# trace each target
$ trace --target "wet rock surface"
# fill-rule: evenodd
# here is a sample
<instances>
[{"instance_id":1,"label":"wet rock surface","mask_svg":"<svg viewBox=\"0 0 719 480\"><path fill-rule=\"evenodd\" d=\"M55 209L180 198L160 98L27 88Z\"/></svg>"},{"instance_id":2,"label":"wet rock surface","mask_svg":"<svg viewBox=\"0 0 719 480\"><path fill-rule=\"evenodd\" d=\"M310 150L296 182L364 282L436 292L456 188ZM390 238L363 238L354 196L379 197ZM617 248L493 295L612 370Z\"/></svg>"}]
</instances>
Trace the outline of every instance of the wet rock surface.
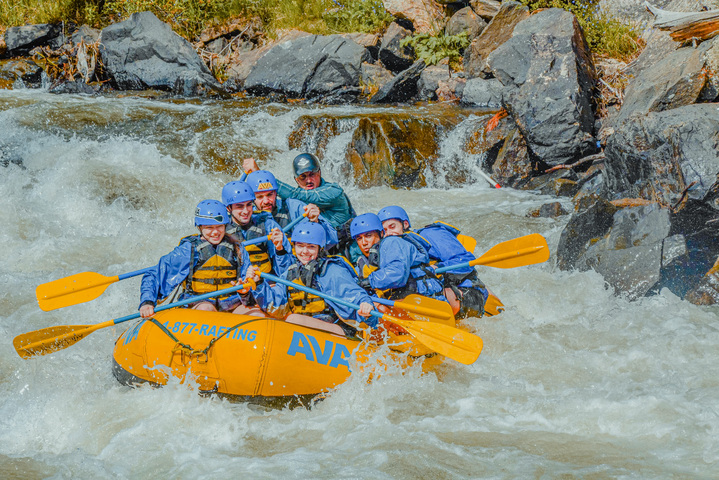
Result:
<instances>
[{"instance_id":1,"label":"wet rock surface","mask_svg":"<svg viewBox=\"0 0 719 480\"><path fill-rule=\"evenodd\" d=\"M543 162L551 166L568 162L595 152L597 143L594 137L594 116L591 99L595 82L595 72L588 48L575 17L566 11L558 9L549 9L537 13L517 24L512 37L489 55L487 62L495 76L503 85L503 105L515 120L527 143L528 148Z\"/></svg>"}]
</instances>

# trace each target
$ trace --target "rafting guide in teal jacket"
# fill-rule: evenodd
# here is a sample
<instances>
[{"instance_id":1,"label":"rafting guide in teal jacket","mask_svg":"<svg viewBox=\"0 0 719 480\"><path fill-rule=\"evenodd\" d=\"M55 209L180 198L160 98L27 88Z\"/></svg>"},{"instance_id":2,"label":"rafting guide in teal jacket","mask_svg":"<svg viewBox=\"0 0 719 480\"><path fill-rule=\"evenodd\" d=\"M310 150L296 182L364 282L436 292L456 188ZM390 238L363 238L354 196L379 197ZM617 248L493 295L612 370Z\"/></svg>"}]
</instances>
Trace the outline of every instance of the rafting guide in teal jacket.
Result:
<instances>
[{"instance_id":1,"label":"rafting guide in teal jacket","mask_svg":"<svg viewBox=\"0 0 719 480\"><path fill-rule=\"evenodd\" d=\"M473 267L468 266L443 273L444 293L454 312L458 317L463 318L469 316L481 316L484 312L484 304L490 294ZM471 252L467 251L457 237L460 232L457 228L443 222L435 222L415 232L431 244L428 252L431 259L432 266L436 268L469 262L475 258ZM382 223L385 236L405 235L410 232L411 225L406 211L398 206L388 206L379 211L378 216Z\"/></svg>"},{"instance_id":2,"label":"rafting guide in teal jacket","mask_svg":"<svg viewBox=\"0 0 719 480\"><path fill-rule=\"evenodd\" d=\"M288 198L278 198L277 194L278 186L277 180L271 172L264 170L258 170L249 174L245 180L255 193L255 205L257 210L269 213L272 217L283 229L297 218L306 215L307 221L320 223L325 231L327 240L325 248L330 248L338 243L337 234L335 229L320 212L319 207L313 204L307 204L299 200ZM291 238L292 231L285 233Z\"/></svg>"},{"instance_id":3,"label":"rafting guide in teal jacket","mask_svg":"<svg viewBox=\"0 0 719 480\"><path fill-rule=\"evenodd\" d=\"M434 275L433 271L429 265L429 243L414 233L398 236L383 236L382 224L378 216L372 213L365 213L352 220L351 233L362 253L357 262L357 269L361 280L360 285L375 291L389 299L399 299L414 293L446 301L443 292L443 286Z\"/></svg>"},{"instance_id":4,"label":"rafting guide in teal jacket","mask_svg":"<svg viewBox=\"0 0 719 480\"><path fill-rule=\"evenodd\" d=\"M278 195L284 199L295 199L310 204L317 205L323 215L337 231L339 243L336 251L341 251L350 240L349 233L349 223L356 214L349 199L340 185L322 180L320 162L314 154L304 153L295 157L293 161L293 169L294 177L298 187L294 187L278 180ZM254 172L259 169L254 159L249 158L244 160L243 167L246 171Z\"/></svg>"},{"instance_id":5,"label":"rafting guide in teal jacket","mask_svg":"<svg viewBox=\"0 0 719 480\"><path fill-rule=\"evenodd\" d=\"M252 292L260 308L275 318L285 318L287 322L325 330L341 335L353 335L357 332L344 321L363 323L372 328L378 327L378 320L370 315L374 307L371 299L365 290L359 287L354 269L341 257L326 257L323 250L326 241L324 229L318 223L306 222L298 225L293 236L296 261L282 276L285 280L312 288L326 294L360 305L360 309L356 310L312 294L280 284L271 284L258 276L256 267L248 268L248 277L258 283Z\"/></svg>"},{"instance_id":6,"label":"rafting guide in teal jacket","mask_svg":"<svg viewBox=\"0 0 719 480\"><path fill-rule=\"evenodd\" d=\"M199 229L199 234L184 237L178 246L169 253L161 257L157 265L143 276L141 285L140 314L144 319L153 316L158 299L165 300L173 296L172 301L181 301L187 298L232 287L237 281L246 276L250 261L248 253L241 245L226 235L226 228L230 221L225 205L216 200L204 200L198 204L195 214L195 226ZM241 292L226 296L216 297L188 305L191 308L208 311L231 311L238 314L263 315L260 309L245 307L247 292Z\"/></svg>"}]
</instances>

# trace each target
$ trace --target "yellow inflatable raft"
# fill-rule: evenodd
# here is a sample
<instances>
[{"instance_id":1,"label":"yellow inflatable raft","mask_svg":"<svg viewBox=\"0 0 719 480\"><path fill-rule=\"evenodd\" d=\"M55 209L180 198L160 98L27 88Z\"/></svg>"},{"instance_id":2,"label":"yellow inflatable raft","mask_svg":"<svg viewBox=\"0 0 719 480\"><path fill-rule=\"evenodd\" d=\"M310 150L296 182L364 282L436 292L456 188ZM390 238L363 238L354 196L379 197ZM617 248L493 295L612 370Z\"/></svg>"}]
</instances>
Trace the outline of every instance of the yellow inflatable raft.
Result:
<instances>
[{"instance_id":1,"label":"yellow inflatable raft","mask_svg":"<svg viewBox=\"0 0 719 480\"><path fill-rule=\"evenodd\" d=\"M302 397L313 396L331 389L344 382L351 373L349 357L354 354L358 364L364 364L375 347L357 338L349 338L275 319L196 310L183 308L176 308L157 313L153 319L140 321L126 330L116 341L113 356L113 373L120 383L127 385L143 384L165 385L171 375L183 381L194 378L201 392L214 393L241 399ZM405 362L415 357L434 355L432 351L411 341L411 337L391 335L390 349L409 355L400 358ZM504 309L497 296L491 295L487 305L486 315L496 315ZM437 365L443 357L435 355L431 361L425 362L427 368ZM403 312L396 309L395 314L400 317Z\"/></svg>"},{"instance_id":2,"label":"yellow inflatable raft","mask_svg":"<svg viewBox=\"0 0 719 480\"><path fill-rule=\"evenodd\" d=\"M166 385L169 375L185 380L189 376L195 379L201 391L243 397L278 397L313 395L326 391L345 381L350 374L349 358L353 353L362 359L366 343L274 319L186 309L173 309L158 313L153 320L141 321L124 332L116 342L113 355L113 370L116 377L122 384L131 385L148 382L157 385Z\"/></svg>"}]
</instances>

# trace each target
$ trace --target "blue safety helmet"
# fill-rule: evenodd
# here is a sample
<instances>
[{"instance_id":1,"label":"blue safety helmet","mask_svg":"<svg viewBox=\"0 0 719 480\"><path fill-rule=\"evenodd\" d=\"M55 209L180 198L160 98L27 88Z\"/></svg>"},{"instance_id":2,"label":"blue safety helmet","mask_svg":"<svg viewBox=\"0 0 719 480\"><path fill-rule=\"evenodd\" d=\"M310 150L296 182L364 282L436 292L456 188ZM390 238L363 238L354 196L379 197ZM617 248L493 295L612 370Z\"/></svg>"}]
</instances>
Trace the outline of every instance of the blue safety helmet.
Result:
<instances>
[{"instance_id":1,"label":"blue safety helmet","mask_svg":"<svg viewBox=\"0 0 719 480\"><path fill-rule=\"evenodd\" d=\"M411 226L408 215L404 209L398 206L388 206L383 208L378 212L378 216L381 222L392 219L397 219L403 222L406 221L409 229Z\"/></svg>"},{"instance_id":2,"label":"blue safety helmet","mask_svg":"<svg viewBox=\"0 0 719 480\"><path fill-rule=\"evenodd\" d=\"M318 223L306 221L301 223L296 227L294 229L292 235L292 243L304 243L317 245L322 249L326 244L326 233L323 226Z\"/></svg>"},{"instance_id":3,"label":"blue safety helmet","mask_svg":"<svg viewBox=\"0 0 719 480\"><path fill-rule=\"evenodd\" d=\"M234 204L243 203L250 201L254 201L255 197L254 193L250 185L243 181L233 181L228 183L223 187L222 194L222 201L227 208Z\"/></svg>"},{"instance_id":4,"label":"blue safety helmet","mask_svg":"<svg viewBox=\"0 0 719 480\"><path fill-rule=\"evenodd\" d=\"M278 190L278 185L275 177L271 172L264 170L259 170L249 174L246 178L245 182L250 185L254 193L269 191Z\"/></svg>"},{"instance_id":5,"label":"blue safety helmet","mask_svg":"<svg viewBox=\"0 0 719 480\"><path fill-rule=\"evenodd\" d=\"M194 220L195 226L208 225L217 225L228 224L230 221L226 207L220 202L216 200L203 200L197 205Z\"/></svg>"},{"instance_id":6,"label":"blue safety helmet","mask_svg":"<svg viewBox=\"0 0 719 480\"><path fill-rule=\"evenodd\" d=\"M382 223L377 215L373 213L365 213L354 218L351 223L350 228L351 237L354 238L362 234L373 231L383 232L383 228Z\"/></svg>"},{"instance_id":7,"label":"blue safety helmet","mask_svg":"<svg viewBox=\"0 0 719 480\"><path fill-rule=\"evenodd\" d=\"M320 166L319 159L315 155L308 153L304 153L295 157L293 161L293 165L294 177L296 178L306 172L314 172L320 170Z\"/></svg>"}]
</instances>

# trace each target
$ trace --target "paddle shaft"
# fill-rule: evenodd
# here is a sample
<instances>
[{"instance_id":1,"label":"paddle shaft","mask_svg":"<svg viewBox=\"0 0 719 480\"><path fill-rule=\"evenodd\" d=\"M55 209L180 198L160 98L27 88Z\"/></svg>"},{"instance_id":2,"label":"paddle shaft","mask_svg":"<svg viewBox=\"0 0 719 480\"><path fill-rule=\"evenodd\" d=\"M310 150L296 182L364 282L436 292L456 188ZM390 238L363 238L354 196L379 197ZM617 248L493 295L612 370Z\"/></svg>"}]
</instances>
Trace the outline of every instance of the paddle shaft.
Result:
<instances>
[{"instance_id":1,"label":"paddle shaft","mask_svg":"<svg viewBox=\"0 0 719 480\"><path fill-rule=\"evenodd\" d=\"M98 324L89 326L83 329L75 330L50 338L45 338L16 348L19 354L21 349L26 352L38 349L38 347L42 347L39 354L51 353L55 351L69 347L89 334L100 329L138 318L142 315L138 311L137 313L111 320ZM180 301L160 306L155 309L155 313L165 310L182 306L218 296L233 293L244 288L252 287L252 283L247 283L217 291L193 297ZM36 332L30 332L17 338L30 335Z\"/></svg>"}]
</instances>

